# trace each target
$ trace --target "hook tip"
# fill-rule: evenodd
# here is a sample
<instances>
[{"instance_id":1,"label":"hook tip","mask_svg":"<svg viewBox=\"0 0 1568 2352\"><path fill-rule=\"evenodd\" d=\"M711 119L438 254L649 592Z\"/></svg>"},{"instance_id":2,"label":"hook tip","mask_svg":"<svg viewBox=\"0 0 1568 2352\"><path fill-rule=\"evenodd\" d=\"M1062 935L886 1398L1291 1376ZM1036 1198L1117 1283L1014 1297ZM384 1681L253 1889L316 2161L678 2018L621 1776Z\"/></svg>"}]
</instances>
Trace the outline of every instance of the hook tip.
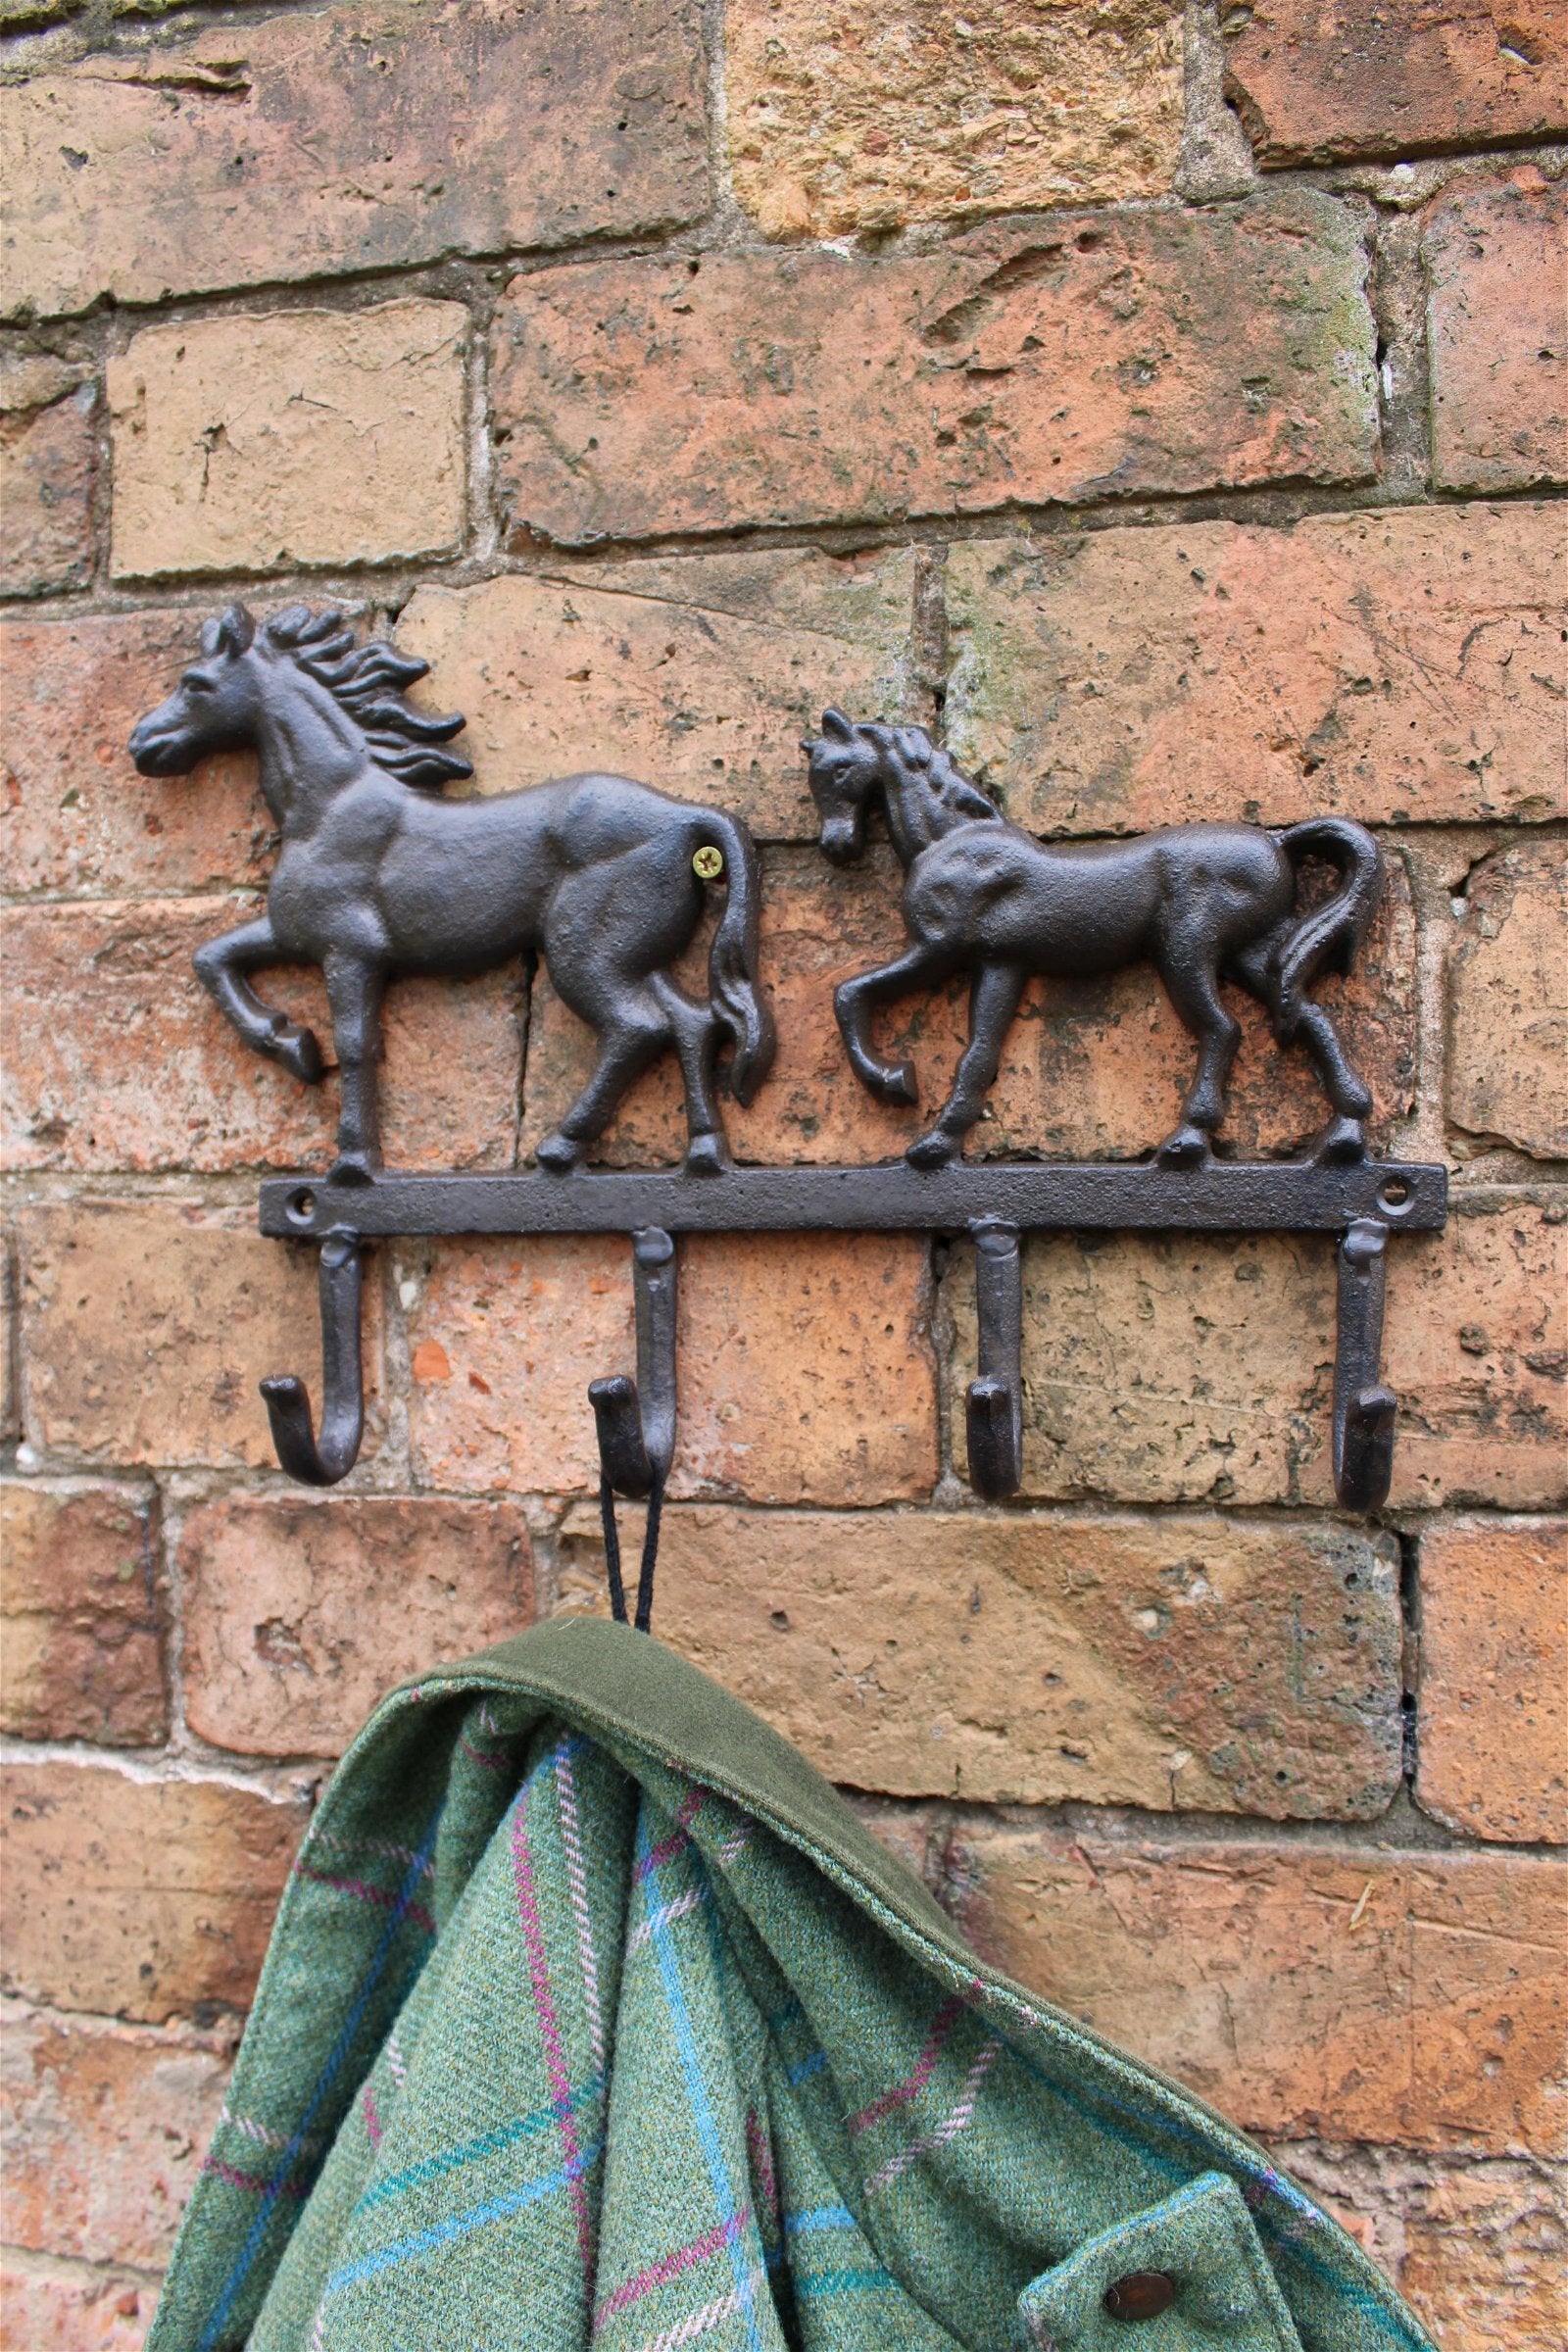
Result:
<instances>
[{"instance_id":1,"label":"hook tip","mask_svg":"<svg viewBox=\"0 0 1568 2352\"><path fill-rule=\"evenodd\" d=\"M984 1500L1002 1500L1016 1492L1022 1479L1021 1439L1015 1393L1008 1382L997 1376L983 1376L970 1384L967 1396L966 1418L970 1484Z\"/></svg>"},{"instance_id":2,"label":"hook tip","mask_svg":"<svg viewBox=\"0 0 1568 2352\"><path fill-rule=\"evenodd\" d=\"M649 1494L656 1476L644 1442L640 1401L636 1383L628 1375L619 1374L592 1381L587 1394L595 1414L600 1456L604 1474L616 1492L634 1500Z\"/></svg>"}]
</instances>

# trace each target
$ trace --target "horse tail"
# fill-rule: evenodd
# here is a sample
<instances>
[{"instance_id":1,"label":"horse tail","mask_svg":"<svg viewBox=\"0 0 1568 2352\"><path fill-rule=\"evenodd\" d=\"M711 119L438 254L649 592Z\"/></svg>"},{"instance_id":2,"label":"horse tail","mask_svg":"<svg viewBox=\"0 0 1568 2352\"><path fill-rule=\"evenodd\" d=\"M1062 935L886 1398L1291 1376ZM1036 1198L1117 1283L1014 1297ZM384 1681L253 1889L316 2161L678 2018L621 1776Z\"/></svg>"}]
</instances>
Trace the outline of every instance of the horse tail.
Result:
<instances>
[{"instance_id":1,"label":"horse tail","mask_svg":"<svg viewBox=\"0 0 1568 2352\"><path fill-rule=\"evenodd\" d=\"M757 850L747 827L721 810L703 811L697 830L698 845L718 850L724 860L728 881L727 903L711 944L709 968L710 1001L715 1019L731 1045L727 1083L740 1104L750 1103L772 1063L776 1042L771 1014L758 988L760 871Z\"/></svg>"},{"instance_id":2,"label":"horse tail","mask_svg":"<svg viewBox=\"0 0 1568 2352\"><path fill-rule=\"evenodd\" d=\"M1302 822L1274 837L1295 870L1309 857L1321 857L1340 870L1341 884L1329 899L1286 927L1270 957L1272 1010L1275 1030L1281 1044L1290 1042L1298 1024L1304 996L1322 972L1333 968L1348 973L1360 950L1380 900L1385 872L1377 840L1363 827L1347 819L1329 817Z\"/></svg>"}]
</instances>

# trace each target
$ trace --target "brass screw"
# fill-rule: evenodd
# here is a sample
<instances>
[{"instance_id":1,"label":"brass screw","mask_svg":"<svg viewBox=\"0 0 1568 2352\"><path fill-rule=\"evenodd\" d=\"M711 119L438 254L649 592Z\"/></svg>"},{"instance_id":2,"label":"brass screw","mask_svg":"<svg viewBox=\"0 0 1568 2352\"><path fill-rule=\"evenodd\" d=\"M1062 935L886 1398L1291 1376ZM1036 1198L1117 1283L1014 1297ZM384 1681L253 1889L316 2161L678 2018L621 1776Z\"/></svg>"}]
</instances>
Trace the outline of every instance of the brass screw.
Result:
<instances>
[{"instance_id":1,"label":"brass screw","mask_svg":"<svg viewBox=\"0 0 1568 2352\"><path fill-rule=\"evenodd\" d=\"M694 872L705 881L713 881L723 872L723 856L716 846L705 845L695 852L692 861Z\"/></svg>"}]
</instances>

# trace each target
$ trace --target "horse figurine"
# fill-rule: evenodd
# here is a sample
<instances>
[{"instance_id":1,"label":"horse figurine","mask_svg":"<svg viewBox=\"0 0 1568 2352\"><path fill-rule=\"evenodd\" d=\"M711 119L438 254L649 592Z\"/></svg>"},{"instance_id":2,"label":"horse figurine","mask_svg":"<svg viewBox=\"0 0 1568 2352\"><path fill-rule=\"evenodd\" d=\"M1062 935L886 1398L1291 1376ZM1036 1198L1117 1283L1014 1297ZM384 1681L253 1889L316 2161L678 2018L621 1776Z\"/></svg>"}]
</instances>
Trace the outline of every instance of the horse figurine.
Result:
<instances>
[{"instance_id":1,"label":"horse figurine","mask_svg":"<svg viewBox=\"0 0 1568 2352\"><path fill-rule=\"evenodd\" d=\"M916 1167L937 1167L957 1156L997 1076L1004 1043L1030 974L1084 978L1143 960L1153 963L1178 1014L1200 1046L1178 1126L1159 1148L1159 1161L1176 1167L1202 1162L1224 1114L1228 1081L1241 1031L1218 994L1221 979L1237 981L1267 1008L1277 1042L1304 1041L1335 1114L1317 1141L1316 1157L1341 1163L1362 1159L1372 1096L1348 1059L1330 1017L1306 993L1325 969L1349 970L1382 894L1381 851L1365 828L1342 818L1319 818L1277 833L1242 824L1190 824L1124 841L1046 845L1011 822L920 728L854 722L829 709L820 737L805 743L824 854L840 864L860 855L868 808L880 797L893 844L907 876L902 905L910 946L896 961L850 978L835 991L835 1009L852 1065L873 1095L897 1104L914 1104L918 1088L911 1064L881 1062L870 1046L866 1021L873 1005L970 972L970 1033L950 1098L931 1128L906 1150ZM1321 906L1297 907L1297 871L1306 858L1324 858L1340 871L1340 886Z\"/></svg>"},{"instance_id":2,"label":"horse figurine","mask_svg":"<svg viewBox=\"0 0 1568 2352\"><path fill-rule=\"evenodd\" d=\"M136 723L128 748L142 774L184 775L206 755L256 746L263 795L282 837L264 915L202 946L194 960L201 981L247 1043L310 1084L324 1075L318 1038L257 996L246 975L264 965L310 960L322 965L342 1084L335 1181L368 1181L380 1164L376 1084L382 993L391 974L471 974L520 955L542 955L559 996L600 1035L600 1058L582 1094L535 1154L544 1169L576 1167L639 1073L672 1045L685 1082L689 1171L716 1172L728 1159L714 1090L718 1052L729 1047L728 1086L748 1102L773 1058L773 1025L757 984L760 865L747 827L722 811L680 803L643 784L612 774L581 774L496 796L445 801L439 787L473 770L444 746L466 720L419 713L403 697L428 666L381 642L359 645L338 612L292 606L260 625L237 604L201 630L201 658L167 701ZM710 952L708 1002L693 1001L670 975L704 911L703 882L727 873L729 895Z\"/></svg>"}]
</instances>

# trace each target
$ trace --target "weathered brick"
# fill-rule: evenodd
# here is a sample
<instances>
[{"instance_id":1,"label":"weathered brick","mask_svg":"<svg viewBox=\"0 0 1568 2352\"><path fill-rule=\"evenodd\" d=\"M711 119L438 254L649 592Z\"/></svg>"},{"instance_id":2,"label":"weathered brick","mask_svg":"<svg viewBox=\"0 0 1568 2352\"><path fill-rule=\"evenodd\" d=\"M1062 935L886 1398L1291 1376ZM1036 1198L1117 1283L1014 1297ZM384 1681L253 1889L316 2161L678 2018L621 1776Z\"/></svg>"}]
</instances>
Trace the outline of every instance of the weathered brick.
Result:
<instances>
[{"instance_id":1,"label":"weathered brick","mask_svg":"<svg viewBox=\"0 0 1568 2352\"><path fill-rule=\"evenodd\" d=\"M1544 137L1568 125L1568 48L1558 12L1543 0L1395 0L1374 10L1324 8L1318 0L1254 0L1225 16L1227 96L1240 114L1259 161L1265 168L1441 152Z\"/></svg>"},{"instance_id":2,"label":"weathered brick","mask_svg":"<svg viewBox=\"0 0 1568 2352\"><path fill-rule=\"evenodd\" d=\"M1416 1506L1471 1502L1515 1509L1553 1507L1568 1498L1568 1214L1553 1195L1498 1190L1476 1197L1454 1196L1447 1233L1396 1243L1388 1295L1384 1370L1401 1404L1395 1475L1394 1500Z\"/></svg>"},{"instance_id":3,"label":"weathered brick","mask_svg":"<svg viewBox=\"0 0 1568 2352\"><path fill-rule=\"evenodd\" d=\"M1449 1117L1455 1125L1478 1137L1498 1137L1543 1159L1568 1155L1568 843L1549 841L1514 845L1476 867L1467 880L1461 924L1448 956L1447 1092Z\"/></svg>"},{"instance_id":4,"label":"weathered brick","mask_svg":"<svg viewBox=\"0 0 1568 2352\"><path fill-rule=\"evenodd\" d=\"M97 49L75 66L52 61L3 96L10 224L4 245L10 307L51 313L81 311L106 292L122 303L155 303L165 295L393 268L455 253L496 253L656 227L696 216L708 197L701 10L690 0L556 0L519 12L497 0L358 0L322 15L206 25L198 19L153 44Z\"/></svg>"},{"instance_id":5,"label":"weathered brick","mask_svg":"<svg viewBox=\"0 0 1568 2352\"><path fill-rule=\"evenodd\" d=\"M927 1250L922 1236L818 1236L809 1252L767 1236L701 1236L681 1244L677 1442L669 1493L678 1497L729 1492L757 1501L868 1504L925 1494L938 1475L934 1365L930 1347ZM634 1365L629 1250L612 1238L451 1243L417 1258L407 1250L408 1335L414 1378L409 1438L418 1477L443 1489L575 1492L597 1488L598 1465L587 1383Z\"/></svg>"},{"instance_id":6,"label":"weathered brick","mask_svg":"<svg viewBox=\"0 0 1568 2352\"><path fill-rule=\"evenodd\" d=\"M3 713L3 792L0 796L0 871L6 891L112 896L201 891L264 881L273 825L259 793L253 755L223 755L202 762L189 778L141 778L124 749L134 720L157 703L197 650L197 614L167 611L45 619L15 614L0 623L0 662L8 683Z\"/></svg>"},{"instance_id":7,"label":"weathered brick","mask_svg":"<svg viewBox=\"0 0 1568 2352\"><path fill-rule=\"evenodd\" d=\"M770 1077L749 1108L725 1104L726 1127L737 1157L764 1164L872 1159L900 1152L947 1092L967 1032L967 982L913 996L878 1020L889 1054L907 1054L918 1071L923 1111L876 1103L850 1068L832 1011L832 988L850 973L892 958L903 943L897 868L888 853L875 853L846 873L809 852L771 854L764 868L760 975L774 1007L780 1050ZM1027 1149L1077 1156L1138 1154L1171 1130L1195 1050L1152 973L1141 967L1109 981L1031 984L1009 1036L988 1115L969 1146L973 1157ZM1329 981L1319 992L1377 1097L1377 1134L1410 1105L1414 1064L1413 920L1406 874L1394 858L1385 902L1353 982ZM1262 1008L1236 996L1245 1035L1225 1137L1243 1152L1295 1150L1324 1124L1326 1104L1303 1055L1274 1047ZM530 1152L585 1083L597 1054L592 1034L541 976L532 990L521 1143ZM668 1056L635 1085L594 1154L612 1165L674 1162L686 1147L679 1074ZM687 986L707 992L702 957L688 964Z\"/></svg>"},{"instance_id":8,"label":"weathered brick","mask_svg":"<svg viewBox=\"0 0 1568 2352\"><path fill-rule=\"evenodd\" d=\"M1336 812L1372 824L1568 815L1568 734L1563 638L1568 573L1561 510L1549 505L1475 505L1308 518L1282 528L1215 521L955 547L946 573L954 657L944 719L959 762L1004 795L1009 815L1040 832L1122 832L1181 821L1243 817L1277 825Z\"/></svg>"},{"instance_id":9,"label":"weathered brick","mask_svg":"<svg viewBox=\"0 0 1568 2352\"><path fill-rule=\"evenodd\" d=\"M1568 2249L1568 2181L1559 2168L1496 2162L1445 2172L1404 2212L1400 2285L1446 2352L1561 2352L1565 2312L1564 2256Z\"/></svg>"},{"instance_id":10,"label":"weathered brick","mask_svg":"<svg viewBox=\"0 0 1568 2352\"><path fill-rule=\"evenodd\" d=\"M725 51L729 146L736 194L768 236L897 229L911 221L1163 194L1174 184L1182 128L1182 19L1169 0L1140 0L1116 10L1097 0L977 0L956 23L951 0L879 0L857 8L835 0L727 0Z\"/></svg>"},{"instance_id":11,"label":"weathered brick","mask_svg":"<svg viewBox=\"0 0 1568 2352\"><path fill-rule=\"evenodd\" d=\"M1420 1554L1420 1667L1417 1797L1423 1807L1452 1827L1489 1838L1568 1842L1568 1526L1561 1522L1513 1523L1484 1519L1431 1526L1422 1536Z\"/></svg>"},{"instance_id":12,"label":"weathered brick","mask_svg":"<svg viewBox=\"0 0 1568 2352\"><path fill-rule=\"evenodd\" d=\"M271 1756L339 1754L386 1689L439 1658L461 1656L522 1631L534 1614L531 1555L525 1520L511 1503L414 1497L354 1497L322 1501L285 1495L225 1498L186 1514L176 1551L184 1610L183 1677L187 1719L195 1733L221 1748Z\"/></svg>"},{"instance_id":13,"label":"weathered brick","mask_svg":"<svg viewBox=\"0 0 1568 2352\"><path fill-rule=\"evenodd\" d=\"M720 805L744 818L763 840L814 840L818 827L799 742L805 728L817 729L824 701L843 700L896 718L920 716L910 642L914 558L907 549L843 558L795 549L630 562L562 580L504 575L468 589L420 588L398 619L397 643L432 663L431 691L469 721L461 746L477 766L480 789L501 790L595 768L626 772L677 797Z\"/></svg>"},{"instance_id":14,"label":"weathered brick","mask_svg":"<svg viewBox=\"0 0 1568 2352\"><path fill-rule=\"evenodd\" d=\"M1048 1499L1102 1495L1113 1500L1332 1503L1330 1438L1336 1259L1331 1237L1230 1239L1130 1236L1033 1236L1024 1247L1024 1494ZM1456 1195L1446 1234L1397 1238L1391 1244L1383 1373L1401 1403L1392 1492L1396 1508L1471 1502L1522 1509L1550 1507L1563 1499L1568 1442L1563 1396L1568 1220L1527 1193ZM975 1365L970 1255L960 1250L946 1290L958 1336L952 1445L963 1462L962 1393Z\"/></svg>"},{"instance_id":15,"label":"weathered brick","mask_svg":"<svg viewBox=\"0 0 1568 2352\"><path fill-rule=\"evenodd\" d=\"M247 909L224 901L138 902L17 908L8 918L8 978L0 1147L10 1168L138 1171L327 1164L335 1151L337 1085L306 1086L246 1045L202 989L190 962L195 948L245 918ZM475 980L410 979L389 989L383 1019L383 1141L390 1164L502 1168L511 1163L521 1060L521 977L514 963ZM311 1024L330 1058L333 1036L319 971L282 967L256 975L259 993Z\"/></svg>"},{"instance_id":16,"label":"weathered brick","mask_svg":"<svg viewBox=\"0 0 1568 2352\"><path fill-rule=\"evenodd\" d=\"M218 2007L243 2008L251 1996L276 1904L305 1823L305 1807L215 1780L143 1780L91 1763L13 1762L3 1769L9 1912L5 1964L5 1988L60 2009L94 2011L153 2024Z\"/></svg>"},{"instance_id":17,"label":"weathered brick","mask_svg":"<svg viewBox=\"0 0 1568 2352\"><path fill-rule=\"evenodd\" d=\"M1001 506L1299 478L1359 481L1374 468L1377 438L1365 257L1352 214L1311 191L1218 210L1054 216L973 231L933 255L867 261L833 253L610 261L514 279L495 328L492 379L501 483L514 536L571 542L816 519L981 512Z\"/></svg>"},{"instance_id":18,"label":"weathered brick","mask_svg":"<svg viewBox=\"0 0 1568 2352\"><path fill-rule=\"evenodd\" d=\"M1175 1520L929 1514L759 1514L698 1505L670 1510L662 1525L659 1634L759 1710L837 1782L892 1793L1001 1802L1085 1801L1304 1818L1372 1815L1385 1809L1400 1779L1398 1561L1393 1541L1317 1523L1285 1527L1211 1517ZM594 1592L603 1592L602 1548L587 1505L568 1522Z\"/></svg>"},{"instance_id":19,"label":"weathered brick","mask_svg":"<svg viewBox=\"0 0 1568 2352\"><path fill-rule=\"evenodd\" d=\"M1342 2220L1410 2301L1445 2352L1561 2352L1563 2313L1563 2254L1568 2245L1568 2171L1539 2159L1480 2158L1355 2146L1337 2141L1278 2144L1275 2158Z\"/></svg>"},{"instance_id":20,"label":"weathered brick","mask_svg":"<svg viewBox=\"0 0 1568 2352\"><path fill-rule=\"evenodd\" d=\"M1568 190L1536 184L1532 174L1521 174L1521 184L1457 193L1435 204L1421 243L1427 281L1434 481L1442 488L1489 492L1568 480L1568 340L1564 327L1562 288L1568 270Z\"/></svg>"},{"instance_id":21,"label":"weathered brick","mask_svg":"<svg viewBox=\"0 0 1568 2352\"><path fill-rule=\"evenodd\" d=\"M452 553L463 539L466 494L464 349L468 316L461 304L408 300L346 313L294 310L258 318L227 316L146 329L107 368L114 451L112 564L118 577L275 568Z\"/></svg>"},{"instance_id":22,"label":"weathered brick","mask_svg":"<svg viewBox=\"0 0 1568 2352\"><path fill-rule=\"evenodd\" d=\"M957 1836L950 1858L961 1923L981 1952L1109 2037L1185 2082L1246 2129L1276 2134L1330 2132L1347 2138L1444 2148L1462 2141L1484 2151L1555 2150L1563 2137L1561 2082L1565 1990L1558 1956L1566 1874L1559 1863L1465 1852L1424 1853L1255 1840L1126 1841L1068 1828L976 1824Z\"/></svg>"},{"instance_id":23,"label":"weathered brick","mask_svg":"<svg viewBox=\"0 0 1568 2352\"><path fill-rule=\"evenodd\" d=\"M134 2027L39 2012L8 2003L3 2014L6 2055L0 2079L0 2112L7 2180L7 2236L16 2246L88 2261L156 2269L167 2262L180 2215L220 2110L232 2053L229 2037L178 2029Z\"/></svg>"},{"instance_id":24,"label":"weathered brick","mask_svg":"<svg viewBox=\"0 0 1568 2352\"><path fill-rule=\"evenodd\" d=\"M93 554L92 490L94 476L96 385L86 383L46 405L15 405L8 396L0 415L0 594L37 595L80 585L90 574Z\"/></svg>"},{"instance_id":25,"label":"weathered brick","mask_svg":"<svg viewBox=\"0 0 1568 2352\"><path fill-rule=\"evenodd\" d=\"M15 1737L38 1740L89 1740L112 1746L158 1742L168 1726L154 1538L149 1498L141 1489L105 1484L62 1486L8 1479L0 1483L0 1545L4 1561L0 1592L0 1727Z\"/></svg>"},{"instance_id":26,"label":"weathered brick","mask_svg":"<svg viewBox=\"0 0 1568 2352\"><path fill-rule=\"evenodd\" d=\"M8 2251L0 2262L0 2336L10 2352L141 2352L159 2299L156 2281L101 2273L54 2258Z\"/></svg>"},{"instance_id":27,"label":"weathered brick","mask_svg":"<svg viewBox=\"0 0 1568 2352\"><path fill-rule=\"evenodd\" d=\"M97 1197L26 1207L19 1219L27 1435L43 1450L114 1465L276 1467L258 1382L270 1374L298 1372L319 1405L318 1304L314 1252L283 1248L254 1232L254 1211L208 1208L191 1200L121 1200ZM381 1349L378 1285L372 1275L365 1288L367 1430L362 1459L372 1459L378 1439Z\"/></svg>"}]
</instances>

